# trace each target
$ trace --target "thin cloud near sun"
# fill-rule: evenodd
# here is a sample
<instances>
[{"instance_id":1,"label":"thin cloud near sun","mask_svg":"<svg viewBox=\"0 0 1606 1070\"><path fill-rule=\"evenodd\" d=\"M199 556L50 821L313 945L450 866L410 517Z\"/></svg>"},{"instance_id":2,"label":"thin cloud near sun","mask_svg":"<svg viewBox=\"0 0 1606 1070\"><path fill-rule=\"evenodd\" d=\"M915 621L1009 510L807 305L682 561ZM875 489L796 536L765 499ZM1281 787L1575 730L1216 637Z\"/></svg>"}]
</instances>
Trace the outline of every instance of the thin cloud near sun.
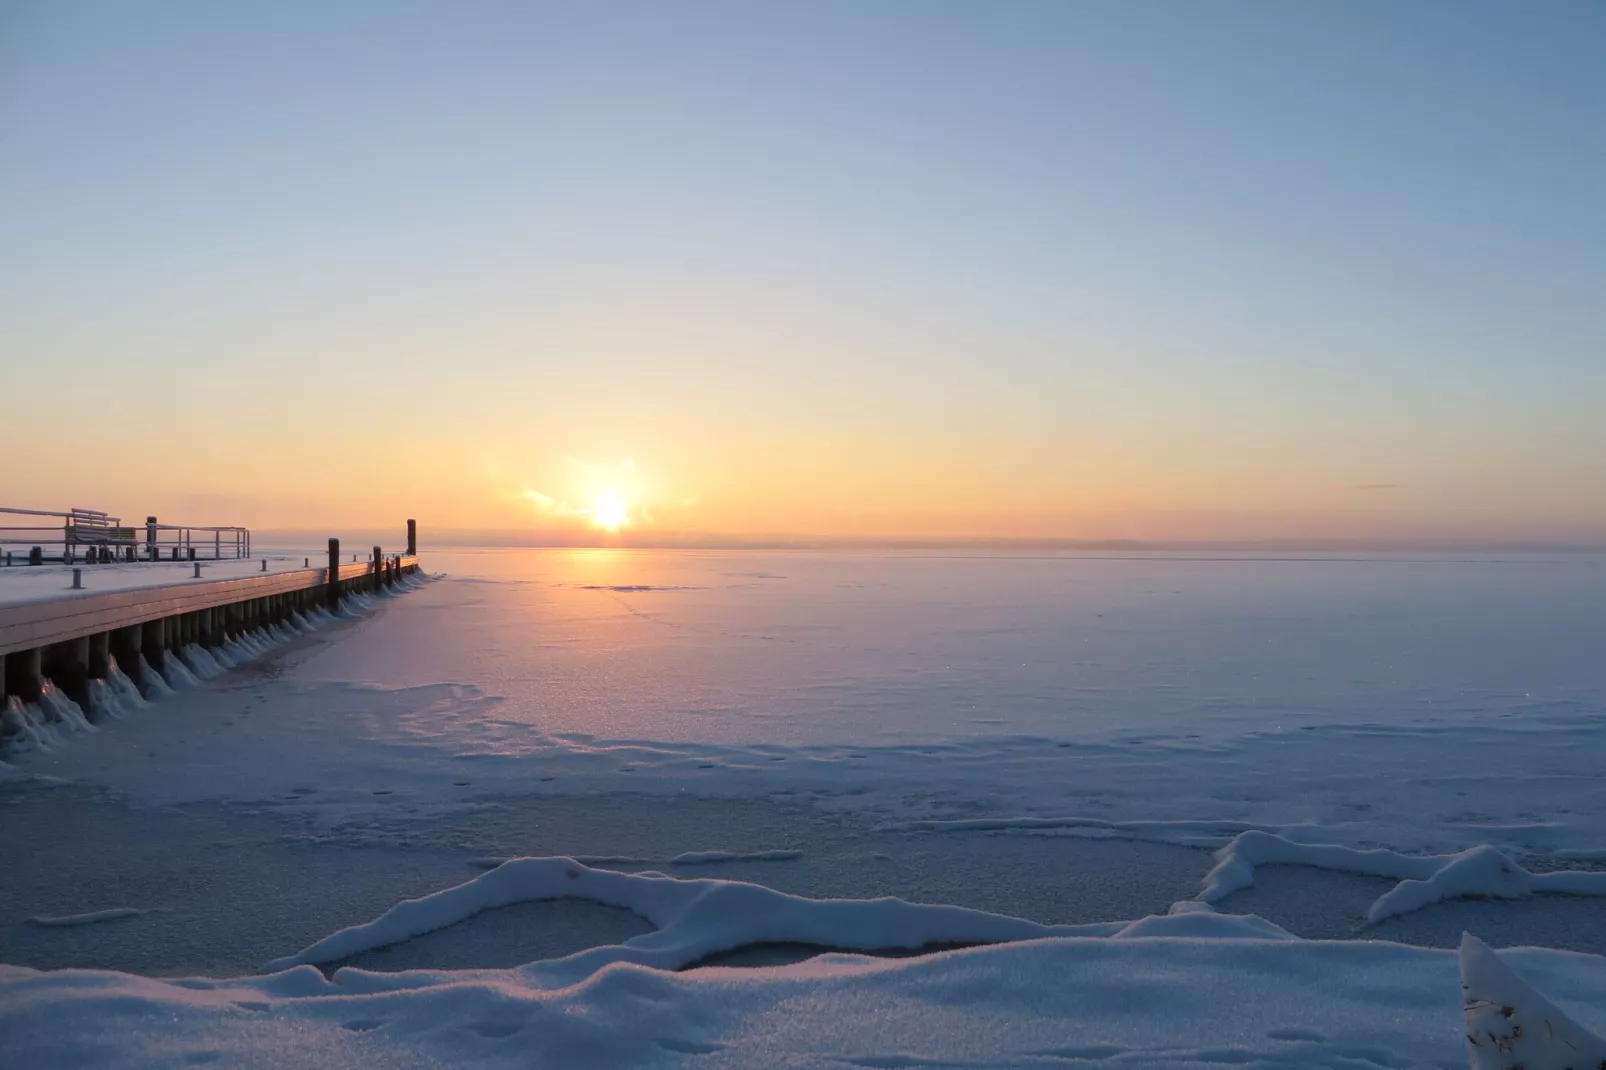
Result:
<instances>
[{"instance_id":1,"label":"thin cloud near sun","mask_svg":"<svg viewBox=\"0 0 1606 1070\"><path fill-rule=\"evenodd\" d=\"M563 485L561 493L551 493L528 484L511 495L511 499L526 510L532 509L544 519L562 524L585 524L603 531L617 531L625 528L656 524L664 512L687 508L697 501L697 497L682 494L667 503L655 501L636 461L629 457L613 463L594 463L570 456L564 458L561 471L554 474L552 481Z\"/></svg>"}]
</instances>

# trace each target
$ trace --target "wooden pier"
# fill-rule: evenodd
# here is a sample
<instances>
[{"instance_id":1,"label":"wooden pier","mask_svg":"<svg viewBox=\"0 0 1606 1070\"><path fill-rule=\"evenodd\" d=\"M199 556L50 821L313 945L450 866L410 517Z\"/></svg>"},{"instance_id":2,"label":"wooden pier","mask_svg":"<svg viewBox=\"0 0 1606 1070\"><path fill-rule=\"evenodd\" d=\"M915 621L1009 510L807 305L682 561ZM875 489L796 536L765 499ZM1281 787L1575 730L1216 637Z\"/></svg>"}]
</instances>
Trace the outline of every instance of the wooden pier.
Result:
<instances>
[{"instance_id":1,"label":"wooden pier","mask_svg":"<svg viewBox=\"0 0 1606 1070\"><path fill-rule=\"evenodd\" d=\"M330 539L327 563L295 570L216 580L196 579L176 584L0 604L0 709L11 696L35 702L47 680L86 709L90 679L105 679L113 658L121 671L143 688L142 663L161 674L170 653L192 643L213 649L236 637L321 606L334 607L349 594L383 589L418 571L415 525L409 520L407 553L386 554L377 546L363 562L343 561L338 539Z\"/></svg>"}]
</instances>

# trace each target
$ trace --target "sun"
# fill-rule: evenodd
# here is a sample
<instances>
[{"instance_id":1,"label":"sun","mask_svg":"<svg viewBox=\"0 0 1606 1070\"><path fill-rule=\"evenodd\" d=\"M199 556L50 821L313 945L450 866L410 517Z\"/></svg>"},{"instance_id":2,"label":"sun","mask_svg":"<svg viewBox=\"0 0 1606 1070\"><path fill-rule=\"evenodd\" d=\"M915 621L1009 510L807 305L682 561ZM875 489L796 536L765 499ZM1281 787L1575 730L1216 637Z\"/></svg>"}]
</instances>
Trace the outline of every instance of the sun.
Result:
<instances>
[{"instance_id":1,"label":"sun","mask_svg":"<svg viewBox=\"0 0 1606 1070\"><path fill-rule=\"evenodd\" d=\"M600 495L594 500L590 511L593 524L599 528L614 531L628 523L628 509L626 504L616 493L609 491Z\"/></svg>"}]
</instances>

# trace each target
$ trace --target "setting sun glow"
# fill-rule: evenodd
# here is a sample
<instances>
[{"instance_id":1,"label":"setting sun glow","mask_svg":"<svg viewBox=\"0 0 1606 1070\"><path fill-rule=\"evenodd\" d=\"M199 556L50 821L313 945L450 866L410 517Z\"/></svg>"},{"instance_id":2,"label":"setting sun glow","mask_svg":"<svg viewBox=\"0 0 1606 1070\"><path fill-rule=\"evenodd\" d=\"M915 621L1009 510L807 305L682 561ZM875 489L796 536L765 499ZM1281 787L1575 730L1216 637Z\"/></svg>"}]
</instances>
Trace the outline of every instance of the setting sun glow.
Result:
<instances>
[{"instance_id":1,"label":"setting sun glow","mask_svg":"<svg viewBox=\"0 0 1606 1070\"><path fill-rule=\"evenodd\" d=\"M628 519L628 510L624 501L614 492L606 492L598 497L593 503L591 513L593 523L599 528L614 531L625 525Z\"/></svg>"}]
</instances>

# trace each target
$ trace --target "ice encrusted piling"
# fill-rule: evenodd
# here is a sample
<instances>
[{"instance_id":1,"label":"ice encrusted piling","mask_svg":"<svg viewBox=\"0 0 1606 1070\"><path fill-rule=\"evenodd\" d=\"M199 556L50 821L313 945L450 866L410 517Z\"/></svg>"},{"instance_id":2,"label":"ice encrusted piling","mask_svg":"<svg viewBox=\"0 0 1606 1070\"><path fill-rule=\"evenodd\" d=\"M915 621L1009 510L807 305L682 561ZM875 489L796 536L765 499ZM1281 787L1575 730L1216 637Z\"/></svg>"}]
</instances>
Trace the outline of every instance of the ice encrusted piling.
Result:
<instances>
[{"instance_id":1,"label":"ice encrusted piling","mask_svg":"<svg viewBox=\"0 0 1606 1070\"><path fill-rule=\"evenodd\" d=\"M99 730L89 720L82 707L62 692L47 678L40 678L40 694L34 701L26 702L18 695L6 696L0 704L0 739L4 739L8 751L30 749L50 751L72 734L93 732Z\"/></svg>"},{"instance_id":2,"label":"ice encrusted piling","mask_svg":"<svg viewBox=\"0 0 1606 1070\"><path fill-rule=\"evenodd\" d=\"M1460 962L1470 1070L1598 1070L1606 1065L1606 1041L1580 1026L1518 976L1487 945L1469 933L1464 933L1460 947Z\"/></svg>"}]
</instances>

